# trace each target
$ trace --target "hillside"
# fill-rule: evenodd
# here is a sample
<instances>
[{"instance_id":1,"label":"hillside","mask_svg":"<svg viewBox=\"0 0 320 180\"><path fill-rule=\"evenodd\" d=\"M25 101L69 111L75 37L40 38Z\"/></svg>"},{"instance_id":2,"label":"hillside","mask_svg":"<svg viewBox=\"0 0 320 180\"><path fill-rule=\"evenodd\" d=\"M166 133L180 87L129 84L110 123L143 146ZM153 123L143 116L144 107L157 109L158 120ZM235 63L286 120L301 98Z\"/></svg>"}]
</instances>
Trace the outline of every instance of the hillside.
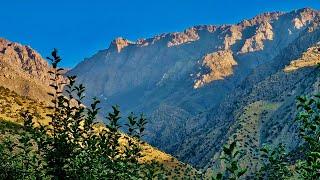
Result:
<instances>
[{"instance_id":1,"label":"hillside","mask_svg":"<svg viewBox=\"0 0 320 180\"><path fill-rule=\"evenodd\" d=\"M51 91L49 85L50 80L49 77L48 72L50 68L47 62L35 51L31 47L22 45L18 43L14 43L4 39L0 39L0 101L0 132L6 132L7 135L14 136L21 130L21 124L23 121L21 113L27 110L33 115L35 123L36 122L47 124L49 120L47 115L49 111L47 108L50 98L46 93ZM190 166L179 161L174 157L159 150L145 143L143 146L143 152L144 156L140 161L149 163L154 160L164 165L165 169L173 176L177 176L187 170L187 168L191 170L190 173L196 173L195 169Z\"/></svg>"},{"instance_id":2,"label":"hillside","mask_svg":"<svg viewBox=\"0 0 320 180\"><path fill-rule=\"evenodd\" d=\"M29 46L23 45L0 38L0 85L15 91L20 95L25 96L31 97L32 99L44 101L44 100L48 99L47 93L49 89L49 78L48 74L49 66L46 60L43 59L39 53L38 53Z\"/></svg>"},{"instance_id":3,"label":"hillside","mask_svg":"<svg viewBox=\"0 0 320 180\"><path fill-rule=\"evenodd\" d=\"M285 13L281 12L265 13L248 20L244 20L234 25L205 25L191 27L182 32L166 33L151 38L138 40L134 42L121 38L115 39L107 49L100 51L91 57L83 61L68 73L77 75L80 82L86 85L89 97L95 96L101 99L105 105L118 103L126 112L146 112L150 119L146 141L184 161L200 168L215 167L219 166L217 159L223 145L229 142L230 138L237 137L249 153L246 158L250 168L255 169L256 156L252 149L259 147L264 143L276 144L282 141L286 142L288 150L294 149L301 141L295 137L296 128L292 120L295 114L295 97L303 93L310 93L318 80L312 67L319 61L317 53L317 44L320 40L320 31L319 26L320 12L309 8L306 8Z\"/></svg>"},{"instance_id":4,"label":"hillside","mask_svg":"<svg viewBox=\"0 0 320 180\"><path fill-rule=\"evenodd\" d=\"M18 124L23 122L23 120L21 116L21 113L28 110L28 111L34 115L35 121L45 122L47 118L46 116L47 112L46 106L42 102L38 102L29 98L30 97L25 97L21 96L7 88L0 86L0 117L1 119L13 122L18 123Z\"/></svg>"},{"instance_id":5,"label":"hillside","mask_svg":"<svg viewBox=\"0 0 320 180\"><path fill-rule=\"evenodd\" d=\"M1 86L0 87L0 140L3 135L12 137L17 135L22 129L22 125L23 121L21 113L27 110L33 115L34 121L42 123L47 124L49 120L47 116L48 110L44 104L44 103L33 100L28 97L24 97L19 95L15 92ZM145 143L141 145L143 150L142 152L143 156L140 161L147 163L150 163L154 160L162 164L169 175L171 177L179 176L185 173L195 176L197 172L194 168L177 160L177 159L172 156L165 153Z\"/></svg>"}]
</instances>

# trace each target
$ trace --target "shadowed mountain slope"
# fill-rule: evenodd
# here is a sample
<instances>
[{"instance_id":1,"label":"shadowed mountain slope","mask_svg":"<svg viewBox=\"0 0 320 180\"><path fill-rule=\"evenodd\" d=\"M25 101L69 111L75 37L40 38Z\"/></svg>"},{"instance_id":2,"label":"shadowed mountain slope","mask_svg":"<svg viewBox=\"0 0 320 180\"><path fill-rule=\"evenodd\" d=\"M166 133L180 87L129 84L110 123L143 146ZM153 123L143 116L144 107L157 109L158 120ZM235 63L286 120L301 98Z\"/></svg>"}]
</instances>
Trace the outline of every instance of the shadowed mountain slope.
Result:
<instances>
[{"instance_id":1,"label":"shadowed mountain slope","mask_svg":"<svg viewBox=\"0 0 320 180\"><path fill-rule=\"evenodd\" d=\"M295 148L299 141L295 137L296 128L293 123L296 96L304 92L312 92L312 85L318 81L313 68L307 68L314 65L319 61L317 53L308 48L317 49L317 44L320 40L319 20L320 12L306 8L286 13L281 12L265 13L248 20L244 20L238 24L217 26L210 25L196 26L189 28L182 32L161 34L152 38L138 40L134 42L121 38L114 40L110 45L108 49L102 50L90 58L86 59L68 73L78 75L79 81L88 87L87 97L97 96L106 104L118 103L122 109L127 111L144 112L150 117L146 139L149 143L178 157L184 161L200 167L219 166L216 160L223 144L228 143L230 138L235 137L239 139L249 152L253 146L259 147L265 142L276 144L282 141L288 142L288 149ZM255 168L254 161L255 155L253 151L247 158L251 168Z\"/></svg>"}]
</instances>

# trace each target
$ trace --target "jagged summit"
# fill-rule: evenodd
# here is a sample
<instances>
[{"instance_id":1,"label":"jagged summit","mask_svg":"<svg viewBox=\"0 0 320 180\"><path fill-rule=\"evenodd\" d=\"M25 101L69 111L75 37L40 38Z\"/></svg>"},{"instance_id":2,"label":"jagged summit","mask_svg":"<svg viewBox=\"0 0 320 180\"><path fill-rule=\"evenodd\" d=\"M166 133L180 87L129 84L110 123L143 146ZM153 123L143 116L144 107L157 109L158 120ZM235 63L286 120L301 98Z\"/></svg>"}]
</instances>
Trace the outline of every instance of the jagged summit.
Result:
<instances>
[{"instance_id":1,"label":"jagged summit","mask_svg":"<svg viewBox=\"0 0 320 180\"><path fill-rule=\"evenodd\" d=\"M289 15L297 17L291 21L297 29L301 28L310 22L314 18L319 15L319 11L315 10L311 8L304 8L295 10L287 13L278 11L272 12L263 13L254 17L250 19L246 19L236 24L232 25L199 25L190 27L181 32L176 32L160 34L150 38L142 39L138 39L137 41L133 42L121 37L117 38L110 43L109 49L114 50L119 53L128 46L132 45L136 47L143 47L155 44L156 43L165 41L167 47L172 47L194 42L200 40L201 40L201 34L206 33L213 33L217 31L229 31L230 35L225 37L225 45L219 50L226 50L230 48L236 41L242 39L242 31L247 28L257 26L258 30L259 31L266 34L260 36L258 31L256 38L263 40L272 40L272 27L270 24L278 19L284 15ZM245 46L239 53L247 52L251 52L256 50L253 49L261 49L263 45L257 41L257 48L249 49ZM248 46L255 41L253 38L252 40L248 40L247 45Z\"/></svg>"},{"instance_id":2,"label":"jagged summit","mask_svg":"<svg viewBox=\"0 0 320 180\"><path fill-rule=\"evenodd\" d=\"M136 44L128 40L121 37L117 37L119 38L114 39L111 43L109 47L109 49L114 49L119 53L120 53L122 49L130 45L131 44Z\"/></svg>"},{"instance_id":3,"label":"jagged summit","mask_svg":"<svg viewBox=\"0 0 320 180\"><path fill-rule=\"evenodd\" d=\"M316 18L320 18L320 12L309 8L304 8L286 13L282 12L263 13L252 18L233 25L222 25L218 26L210 25L203 25L191 27L182 32L165 33L146 39L140 39L135 42L130 41L124 38L120 37L112 41L107 51L101 51L100 55L92 57L91 59L104 59L104 63L108 59L119 59L119 63L124 61L124 59L130 59L133 64L133 59L140 63L148 57L147 63L151 64L161 62L164 67L171 67L178 61L192 57L190 61L197 66L191 72L190 81L194 83L191 87L200 88L215 81L231 77L234 73L234 69L238 67L240 61L244 60L249 64L249 69L254 68L259 64L267 62L270 58L274 58L281 49L289 44L302 33L306 30L309 32L314 31L318 28ZM144 82L143 78L147 78L149 73L145 72L137 72L142 78L133 80L129 84L135 86L139 85ZM123 85L117 85L109 90L108 94L112 94L118 91L117 88L122 87L127 87L126 80L123 80ZM160 73L156 75L161 77L159 81L163 82L163 78L169 75L154 68L153 74ZM221 55L223 56L224 61L214 60ZM164 58L160 50L167 53ZM181 51L181 54L175 55L176 50ZM128 53L134 53L134 57L130 57ZM123 51L130 46L130 51ZM84 64L90 64L87 59ZM152 55L147 53L152 51ZM108 52L110 52L117 52L114 54ZM156 68L157 66L149 65ZM138 76L137 74L131 78Z\"/></svg>"},{"instance_id":4,"label":"jagged summit","mask_svg":"<svg viewBox=\"0 0 320 180\"><path fill-rule=\"evenodd\" d=\"M47 81L48 62L43 59L39 53L38 53L29 46L25 45L22 45L18 43L12 42L8 40L1 38L0 39L0 63L5 63L13 67L17 71L22 71L26 73L35 78L37 78L43 81Z\"/></svg>"},{"instance_id":5,"label":"jagged summit","mask_svg":"<svg viewBox=\"0 0 320 180\"><path fill-rule=\"evenodd\" d=\"M34 50L29 46L10 41L0 37L0 85L16 92L21 95L30 97L34 99L41 100L45 100L47 97L48 87L50 79L48 74L49 68L48 62L41 57L41 55Z\"/></svg>"},{"instance_id":6,"label":"jagged summit","mask_svg":"<svg viewBox=\"0 0 320 180\"><path fill-rule=\"evenodd\" d=\"M303 7L305 8L296 9L298 10L294 10L291 12L302 13L313 13L317 12L317 10L313 8L309 7Z\"/></svg>"}]
</instances>

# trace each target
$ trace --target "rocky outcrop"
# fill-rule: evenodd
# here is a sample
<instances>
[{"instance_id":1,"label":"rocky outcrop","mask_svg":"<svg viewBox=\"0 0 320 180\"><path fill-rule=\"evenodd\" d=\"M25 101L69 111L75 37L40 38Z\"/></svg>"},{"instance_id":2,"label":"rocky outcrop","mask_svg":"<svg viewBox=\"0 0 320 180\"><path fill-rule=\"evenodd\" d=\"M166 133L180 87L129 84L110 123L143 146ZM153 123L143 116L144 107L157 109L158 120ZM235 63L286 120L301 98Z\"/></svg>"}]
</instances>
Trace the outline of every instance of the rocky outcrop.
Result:
<instances>
[{"instance_id":1,"label":"rocky outcrop","mask_svg":"<svg viewBox=\"0 0 320 180\"><path fill-rule=\"evenodd\" d=\"M109 49L114 49L119 53L120 53L122 49L123 49L131 44L135 44L133 43L128 40L121 37L120 37L118 38L117 38L111 42Z\"/></svg>"},{"instance_id":2,"label":"rocky outcrop","mask_svg":"<svg viewBox=\"0 0 320 180\"><path fill-rule=\"evenodd\" d=\"M47 82L49 78L48 77L48 73L49 67L47 61L43 60L43 58L35 51L29 46L22 45L18 43L8 41L8 40L0 38L0 63L4 64L5 63L11 66L17 71L19 71L25 74L44 82Z\"/></svg>"},{"instance_id":3,"label":"rocky outcrop","mask_svg":"<svg viewBox=\"0 0 320 180\"><path fill-rule=\"evenodd\" d=\"M307 50L307 51L302 54L302 57L296 60L291 61L289 65L287 65L284 69L285 72L291 72L300 69L300 68L309 67L315 66L320 63L320 45L318 45L313 47L312 47Z\"/></svg>"},{"instance_id":4,"label":"rocky outcrop","mask_svg":"<svg viewBox=\"0 0 320 180\"><path fill-rule=\"evenodd\" d=\"M180 45L185 43L194 41L199 40L200 37L199 36L196 28L191 28L184 31L185 32L178 33L174 33L170 36L172 36L172 40L170 42L169 41L167 46L170 47Z\"/></svg>"},{"instance_id":5,"label":"rocky outcrop","mask_svg":"<svg viewBox=\"0 0 320 180\"><path fill-rule=\"evenodd\" d=\"M240 51L240 53L245 53L259 51L263 50L264 46L264 41L267 40L273 40L274 33L273 32L272 25L268 22L263 22L258 26L256 30L255 35L245 40L245 42L243 46Z\"/></svg>"},{"instance_id":6,"label":"rocky outcrop","mask_svg":"<svg viewBox=\"0 0 320 180\"><path fill-rule=\"evenodd\" d=\"M211 82L216 80L220 80L233 74L233 66L237 65L237 63L233 57L233 55L232 51L220 51L206 55L203 59L202 67L203 66L204 66L209 69L209 73L201 75L202 74L197 75L199 76L199 80L196 81L194 85L194 89L199 88Z\"/></svg>"},{"instance_id":7,"label":"rocky outcrop","mask_svg":"<svg viewBox=\"0 0 320 180\"><path fill-rule=\"evenodd\" d=\"M231 26L226 29L227 33L224 38L224 50L227 50L231 48L236 42L236 41L241 40L242 36L242 30L243 30L241 26L240 26L234 25L236 26Z\"/></svg>"},{"instance_id":8,"label":"rocky outcrop","mask_svg":"<svg viewBox=\"0 0 320 180\"><path fill-rule=\"evenodd\" d=\"M19 95L26 96L30 97L37 100L48 100L47 92L49 92L49 86L50 78L48 74L49 66L47 62L34 50L30 47L6 40L7 39L0 38L0 85L18 93Z\"/></svg>"},{"instance_id":9,"label":"rocky outcrop","mask_svg":"<svg viewBox=\"0 0 320 180\"><path fill-rule=\"evenodd\" d=\"M305 9L297 10L297 14L298 13L300 14L295 18L292 20L292 24L293 23L295 28L298 29L299 29L312 22L312 21L318 13L313 10L309 8L303 8Z\"/></svg>"}]
</instances>

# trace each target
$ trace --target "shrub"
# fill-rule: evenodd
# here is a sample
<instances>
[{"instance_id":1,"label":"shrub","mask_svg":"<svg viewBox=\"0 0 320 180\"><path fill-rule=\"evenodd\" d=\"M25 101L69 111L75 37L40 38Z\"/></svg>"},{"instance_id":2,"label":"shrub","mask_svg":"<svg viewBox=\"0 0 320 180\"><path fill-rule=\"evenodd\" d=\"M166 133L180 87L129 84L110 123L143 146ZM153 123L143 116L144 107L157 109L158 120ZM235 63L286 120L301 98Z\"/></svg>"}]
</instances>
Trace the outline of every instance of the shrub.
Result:
<instances>
[{"instance_id":1,"label":"shrub","mask_svg":"<svg viewBox=\"0 0 320 180\"><path fill-rule=\"evenodd\" d=\"M300 136L304 139L305 143L305 158L300 160L298 163L298 171L300 178L309 179L315 179L320 177L320 92L312 97L302 96L298 98L298 108L300 111L296 119L300 124Z\"/></svg>"}]
</instances>

